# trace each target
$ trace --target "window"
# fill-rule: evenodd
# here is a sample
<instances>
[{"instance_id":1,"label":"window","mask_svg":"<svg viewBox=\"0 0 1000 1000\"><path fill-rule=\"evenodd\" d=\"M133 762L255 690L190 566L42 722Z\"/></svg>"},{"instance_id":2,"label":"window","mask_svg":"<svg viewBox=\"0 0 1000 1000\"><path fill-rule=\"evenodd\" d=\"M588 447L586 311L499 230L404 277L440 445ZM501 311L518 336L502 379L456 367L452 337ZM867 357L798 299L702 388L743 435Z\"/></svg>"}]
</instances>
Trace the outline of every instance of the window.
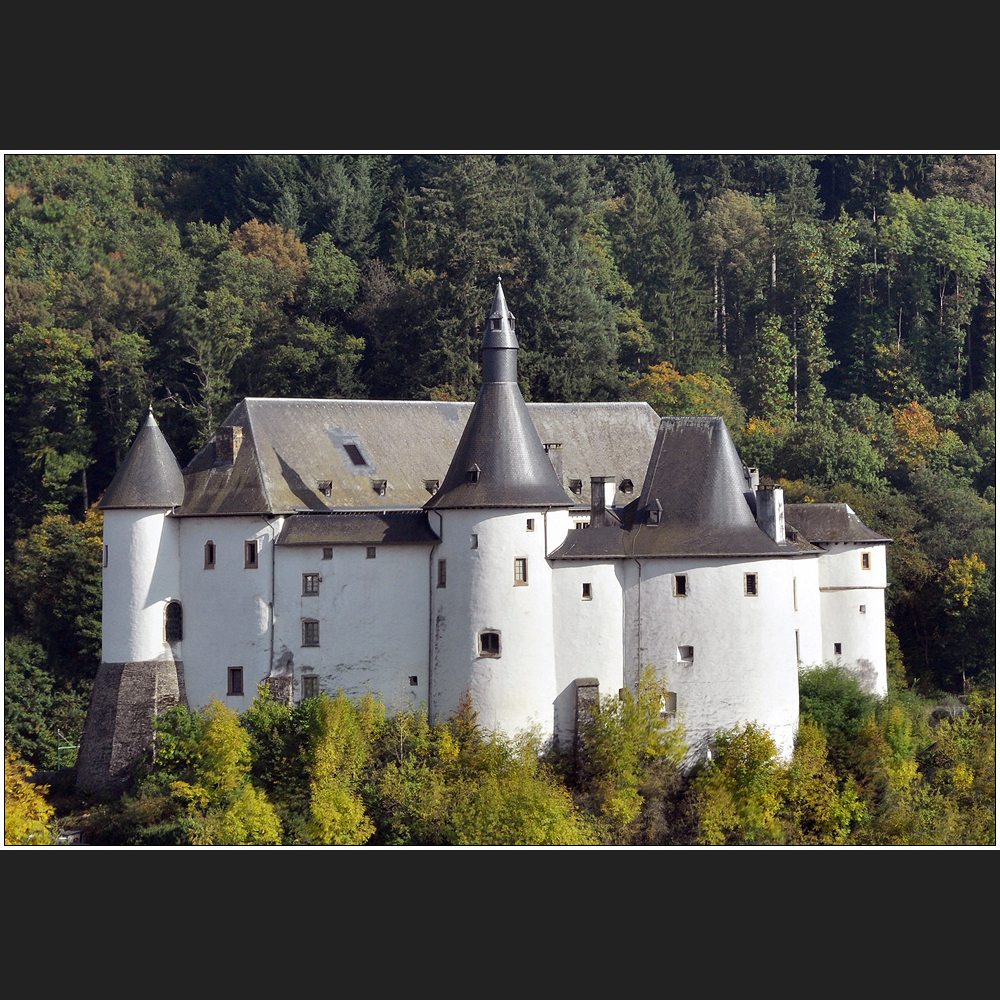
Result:
<instances>
[{"instance_id":1,"label":"window","mask_svg":"<svg viewBox=\"0 0 1000 1000\"><path fill-rule=\"evenodd\" d=\"M483 657L500 657L500 633L497 631L483 631L479 637L479 655Z\"/></svg>"},{"instance_id":2,"label":"window","mask_svg":"<svg viewBox=\"0 0 1000 1000\"><path fill-rule=\"evenodd\" d=\"M859 613L862 614L866 614L866 605L860 605L859 608Z\"/></svg>"},{"instance_id":3,"label":"window","mask_svg":"<svg viewBox=\"0 0 1000 1000\"><path fill-rule=\"evenodd\" d=\"M409 675L408 680L409 682L409 686L418 686L418 679L417 675Z\"/></svg>"},{"instance_id":4,"label":"window","mask_svg":"<svg viewBox=\"0 0 1000 1000\"><path fill-rule=\"evenodd\" d=\"M324 547L322 551L322 558L325 560L333 560L333 547Z\"/></svg>"},{"instance_id":5,"label":"window","mask_svg":"<svg viewBox=\"0 0 1000 1000\"><path fill-rule=\"evenodd\" d=\"M438 491L440 483L438 479L428 479L424 481L424 488L432 495Z\"/></svg>"},{"instance_id":6,"label":"window","mask_svg":"<svg viewBox=\"0 0 1000 1000\"><path fill-rule=\"evenodd\" d=\"M797 663L801 664L800 636L799 630L795 629L795 639L796 657Z\"/></svg>"},{"instance_id":7,"label":"window","mask_svg":"<svg viewBox=\"0 0 1000 1000\"><path fill-rule=\"evenodd\" d=\"M583 485L581 479L570 479L570 491L574 494L581 495Z\"/></svg>"},{"instance_id":8,"label":"window","mask_svg":"<svg viewBox=\"0 0 1000 1000\"><path fill-rule=\"evenodd\" d=\"M245 569L258 568L258 544L257 540L249 540L245 542Z\"/></svg>"},{"instance_id":9,"label":"window","mask_svg":"<svg viewBox=\"0 0 1000 1000\"><path fill-rule=\"evenodd\" d=\"M320 624L318 620L304 619L302 622L302 647L318 647L320 644Z\"/></svg>"},{"instance_id":10,"label":"window","mask_svg":"<svg viewBox=\"0 0 1000 1000\"><path fill-rule=\"evenodd\" d=\"M380 496L385 496L387 489L387 480L372 480L372 489Z\"/></svg>"},{"instance_id":11,"label":"window","mask_svg":"<svg viewBox=\"0 0 1000 1000\"><path fill-rule=\"evenodd\" d=\"M591 583L582 583L582 600L592 600L592 587Z\"/></svg>"},{"instance_id":12,"label":"window","mask_svg":"<svg viewBox=\"0 0 1000 1000\"><path fill-rule=\"evenodd\" d=\"M302 576L302 593L304 596L309 595L318 595L320 590L320 575L316 573L304 573Z\"/></svg>"},{"instance_id":13,"label":"window","mask_svg":"<svg viewBox=\"0 0 1000 1000\"><path fill-rule=\"evenodd\" d=\"M320 481L318 484L318 489L324 497L330 497L332 494L332 481Z\"/></svg>"},{"instance_id":14,"label":"window","mask_svg":"<svg viewBox=\"0 0 1000 1000\"><path fill-rule=\"evenodd\" d=\"M471 549L478 549L479 545L478 540L478 534L471 534Z\"/></svg>"},{"instance_id":15,"label":"window","mask_svg":"<svg viewBox=\"0 0 1000 1000\"><path fill-rule=\"evenodd\" d=\"M515 586L522 585L527 585L528 581L527 572L527 558L516 558L514 561L514 582Z\"/></svg>"},{"instance_id":16,"label":"window","mask_svg":"<svg viewBox=\"0 0 1000 1000\"><path fill-rule=\"evenodd\" d=\"M694 647L690 645L680 645L678 648L678 661L684 663L693 663L694 655Z\"/></svg>"},{"instance_id":17,"label":"window","mask_svg":"<svg viewBox=\"0 0 1000 1000\"><path fill-rule=\"evenodd\" d=\"M634 492L634 485L631 479L626 478L621 481L619 488L623 494L630 495Z\"/></svg>"},{"instance_id":18,"label":"window","mask_svg":"<svg viewBox=\"0 0 1000 1000\"><path fill-rule=\"evenodd\" d=\"M303 700L315 698L319 696L319 677L316 675L303 675L301 690Z\"/></svg>"},{"instance_id":19,"label":"window","mask_svg":"<svg viewBox=\"0 0 1000 1000\"><path fill-rule=\"evenodd\" d=\"M526 531L531 532L535 530L535 518L528 518L526 521Z\"/></svg>"},{"instance_id":20,"label":"window","mask_svg":"<svg viewBox=\"0 0 1000 1000\"><path fill-rule=\"evenodd\" d=\"M797 592L797 578L793 576L793 610L798 611Z\"/></svg>"},{"instance_id":21,"label":"window","mask_svg":"<svg viewBox=\"0 0 1000 1000\"><path fill-rule=\"evenodd\" d=\"M376 546L367 546L366 557L368 559L376 559Z\"/></svg>"},{"instance_id":22,"label":"window","mask_svg":"<svg viewBox=\"0 0 1000 1000\"><path fill-rule=\"evenodd\" d=\"M182 640L183 636L183 628L182 607L179 601L171 601L167 603L165 610L165 631L166 641L173 642Z\"/></svg>"},{"instance_id":23,"label":"window","mask_svg":"<svg viewBox=\"0 0 1000 1000\"><path fill-rule=\"evenodd\" d=\"M437 584L438 588L445 588L447 581L446 560L438 560L438 573Z\"/></svg>"},{"instance_id":24,"label":"window","mask_svg":"<svg viewBox=\"0 0 1000 1000\"><path fill-rule=\"evenodd\" d=\"M227 667L227 694L231 696L242 696L244 693L243 670L242 666Z\"/></svg>"},{"instance_id":25,"label":"window","mask_svg":"<svg viewBox=\"0 0 1000 1000\"><path fill-rule=\"evenodd\" d=\"M102 551L102 567L107 568L109 564L109 548L107 544L104 544Z\"/></svg>"},{"instance_id":26,"label":"window","mask_svg":"<svg viewBox=\"0 0 1000 1000\"><path fill-rule=\"evenodd\" d=\"M861 564L863 570L871 570L871 552L861 552Z\"/></svg>"},{"instance_id":27,"label":"window","mask_svg":"<svg viewBox=\"0 0 1000 1000\"><path fill-rule=\"evenodd\" d=\"M574 529L580 530L589 527L588 522L583 520L574 520Z\"/></svg>"},{"instance_id":28,"label":"window","mask_svg":"<svg viewBox=\"0 0 1000 1000\"><path fill-rule=\"evenodd\" d=\"M661 720L673 719L676 715L677 707L677 696L675 692L668 691L660 698L660 716Z\"/></svg>"},{"instance_id":29,"label":"window","mask_svg":"<svg viewBox=\"0 0 1000 1000\"><path fill-rule=\"evenodd\" d=\"M478 483L480 478L481 471L479 466L476 464L467 471L468 482L473 483Z\"/></svg>"},{"instance_id":30,"label":"window","mask_svg":"<svg viewBox=\"0 0 1000 1000\"><path fill-rule=\"evenodd\" d=\"M367 463L360 450L355 444L345 444L344 448L348 456L355 466L365 466Z\"/></svg>"},{"instance_id":31,"label":"window","mask_svg":"<svg viewBox=\"0 0 1000 1000\"><path fill-rule=\"evenodd\" d=\"M758 577L756 573L745 573L745 596L758 596Z\"/></svg>"},{"instance_id":32,"label":"window","mask_svg":"<svg viewBox=\"0 0 1000 1000\"><path fill-rule=\"evenodd\" d=\"M838 642L834 642L834 655L842 655L842 644Z\"/></svg>"},{"instance_id":33,"label":"window","mask_svg":"<svg viewBox=\"0 0 1000 1000\"><path fill-rule=\"evenodd\" d=\"M682 597L687 597L687 578L686 574L678 574L674 576L674 590L675 596Z\"/></svg>"},{"instance_id":34,"label":"window","mask_svg":"<svg viewBox=\"0 0 1000 1000\"><path fill-rule=\"evenodd\" d=\"M216 564L216 547L214 542L210 540L205 542L204 551L204 569L209 570L214 569Z\"/></svg>"}]
</instances>

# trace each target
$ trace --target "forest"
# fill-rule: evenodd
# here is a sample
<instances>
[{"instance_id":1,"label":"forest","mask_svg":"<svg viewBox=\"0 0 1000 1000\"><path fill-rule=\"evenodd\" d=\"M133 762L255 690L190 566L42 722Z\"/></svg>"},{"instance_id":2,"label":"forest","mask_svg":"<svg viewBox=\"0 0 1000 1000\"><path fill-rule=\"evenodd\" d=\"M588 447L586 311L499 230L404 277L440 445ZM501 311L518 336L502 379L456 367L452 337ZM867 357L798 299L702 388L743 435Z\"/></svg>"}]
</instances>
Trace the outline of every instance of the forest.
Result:
<instances>
[{"instance_id":1,"label":"forest","mask_svg":"<svg viewBox=\"0 0 1000 1000\"><path fill-rule=\"evenodd\" d=\"M995 594L995 156L983 154L366 154L193 154L10 155L5 158L5 741L11 773L72 767L100 655L101 515L96 506L150 406L183 466L243 396L467 400L475 397L484 306L499 275L517 316L523 394L534 401L646 400L659 414L722 414L743 457L792 501L847 501L868 525L888 536L890 698L871 705L834 671L802 676L800 739L792 763L769 757L766 732L722 733L713 767L695 776L680 770L676 735L631 718L622 705L600 715L633 735L597 731L573 760L548 757L527 738L483 735L473 713L437 726L328 698L291 709L260 698L244 719L230 720L221 706L164 720L160 751L127 803L104 807L100 836L140 843L155 826L166 842L255 842L230 814L257 816L272 843L500 843L981 843L995 836ZM525 811L554 816L554 833L489 833L472 821L449 828L445 816L485 816L474 791L516 801L513 786L524 789ZM824 794L827 820L802 820ZM219 773L203 771L213 754L230 755Z\"/></svg>"}]
</instances>

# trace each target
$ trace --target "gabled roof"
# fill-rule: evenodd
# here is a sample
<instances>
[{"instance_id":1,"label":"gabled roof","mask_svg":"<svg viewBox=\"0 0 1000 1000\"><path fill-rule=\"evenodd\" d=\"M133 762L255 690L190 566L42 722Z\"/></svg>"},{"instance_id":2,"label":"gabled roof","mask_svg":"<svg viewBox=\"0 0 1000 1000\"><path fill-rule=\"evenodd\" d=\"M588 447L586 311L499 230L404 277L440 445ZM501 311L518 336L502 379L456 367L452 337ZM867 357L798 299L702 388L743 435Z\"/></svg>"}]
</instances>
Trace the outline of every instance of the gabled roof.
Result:
<instances>
[{"instance_id":1,"label":"gabled roof","mask_svg":"<svg viewBox=\"0 0 1000 1000\"><path fill-rule=\"evenodd\" d=\"M232 464L217 461L215 437L207 443L184 470L185 496L180 515L287 513L302 511L420 509L431 496L434 482L443 483L472 410L472 403L448 402L249 398L238 404L222 425L242 428L242 443ZM637 495L660 420L646 403L595 403L591 404L527 404L526 410L542 442L562 445L552 451L562 462L560 503L589 506L590 475L609 475L634 481ZM574 479L583 483L579 494L569 492ZM384 496L375 487L384 480L386 484ZM329 482L329 497L321 486ZM634 497L622 494L619 503Z\"/></svg>"},{"instance_id":2,"label":"gabled roof","mask_svg":"<svg viewBox=\"0 0 1000 1000\"><path fill-rule=\"evenodd\" d=\"M785 506L786 521L811 543L818 544L834 542L882 543L889 543L890 539L867 527L847 503L803 503Z\"/></svg>"},{"instance_id":3,"label":"gabled roof","mask_svg":"<svg viewBox=\"0 0 1000 1000\"><path fill-rule=\"evenodd\" d=\"M299 514L286 519L276 541L277 545L299 545L320 546L327 545L432 544L439 539L430 528L426 514L419 511L381 511L377 512L338 512L326 514Z\"/></svg>"},{"instance_id":4,"label":"gabled roof","mask_svg":"<svg viewBox=\"0 0 1000 1000\"><path fill-rule=\"evenodd\" d=\"M184 498L184 480L178 463L150 411L145 424L139 431L122 464L105 492L99 505L101 509L157 508L170 507L180 504Z\"/></svg>"}]
</instances>

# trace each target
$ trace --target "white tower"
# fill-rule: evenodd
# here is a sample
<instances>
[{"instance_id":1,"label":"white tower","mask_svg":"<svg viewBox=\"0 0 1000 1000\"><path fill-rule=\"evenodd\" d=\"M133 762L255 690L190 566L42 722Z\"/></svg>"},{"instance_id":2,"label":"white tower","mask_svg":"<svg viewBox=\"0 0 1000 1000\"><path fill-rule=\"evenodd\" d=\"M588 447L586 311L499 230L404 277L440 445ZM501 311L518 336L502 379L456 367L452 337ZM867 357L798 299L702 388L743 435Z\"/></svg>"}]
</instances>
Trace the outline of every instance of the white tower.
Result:
<instances>
[{"instance_id":1,"label":"white tower","mask_svg":"<svg viewBox=\"0 0 1000 1000\"><path fill-rule=\"evenodd\" d=\"M545 556L566 536L570 501L560 485L525 406L517 381L517 349L513 322L499 281L483 341L483 384L442 486L425 506L441 538L433 571L433 652L429 696L431 717L446 718L467 698L483 727L511 733L537 723L545 736L552 734L556 683L553 626L552 570Z\"/></svg>"}]
</instances>

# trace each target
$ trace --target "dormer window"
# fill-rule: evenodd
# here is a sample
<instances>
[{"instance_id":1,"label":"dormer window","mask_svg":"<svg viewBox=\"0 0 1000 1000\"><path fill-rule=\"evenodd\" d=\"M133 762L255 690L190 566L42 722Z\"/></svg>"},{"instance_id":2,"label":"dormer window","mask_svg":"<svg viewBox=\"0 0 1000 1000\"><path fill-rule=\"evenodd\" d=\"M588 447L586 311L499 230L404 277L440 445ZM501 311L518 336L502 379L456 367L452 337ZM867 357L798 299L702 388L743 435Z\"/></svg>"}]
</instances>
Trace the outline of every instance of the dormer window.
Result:
<instances>
[{"instance_id":1,"label":"dormer window","mask_svg":"<svg viewBox=\"0 0 1000 1000\"><path fill-rule=\"evenodd\" d=\"M570 479L569 483L570 487L570 491L574 494L578 495L582 493L582 488L583 484L581 479Z\"/></svg>"},{"instance_id":2,"label":"dormer window","mask_svg":"<svg viewBox=\"0 0 1000 1000\"><path fill-rule=\"evenodd\" d=\"M657 526L661 523L662 513L662 505L657 498L647 511L647 523L651 526Z\"/></svg>"},{"instance_id":3,"label":"dormer window","mask_svg":"<svg viewBox=\"0 0 1000 1000\"><path fill-rule=\"evenodd\" d=\"M433 495L438 491L440 484L439 480L435 479L426 479L424 482L424 486L428 493Z\"/></svg>"},{"instance_id":4,"label":"dormer window","mask_svg":"<svg viewBox=\"0 0 1000 1000\"><path fill-rule=\"evenodd\" d=\"M387 489L387 480L372 480L372 489L380 496L385 496Z\"/></svg>"},{"instance_id":5,"label":"dormer window","mask_svg":"<svg viewBox=\"0 0 1000 1000\"><path fill-rule=\"evenodd\" d=\"M491 320L491 325L493 330L497 330L501 329L502 321L501 317L492 317Z\"/></svg>"},{"instance_id":6,"label":"dormer window","mask_svg":"<svg viewBox=\"0 0 1000 1000\"><path fill-rule=\"evenodd\" d=\"M623 494L630 495L634 492L634 485L631 479L623 479L620 484L619 489Z\"/></svg>"},{"instance_id":7,"label":"dormer window","mask_svg":"<svg viewBox=\"0 0 1000 1000\"><path fill-rule=\"evenodd\" d=\"M325 497L330 497L332 493L332 481L320 481L318 484L318 491Z\"/></svg>"},{"instance_id":8,"label":"dormer window","mask_svg":"<svg viewBox=\"0 0 1000 1000\"><path fill-rule=\"evenodd\" d=\"M478 483L480 478L481 471L479 466L476 464L469 469L467 474L469 483Z\"/></svg>"}]
</instances>

